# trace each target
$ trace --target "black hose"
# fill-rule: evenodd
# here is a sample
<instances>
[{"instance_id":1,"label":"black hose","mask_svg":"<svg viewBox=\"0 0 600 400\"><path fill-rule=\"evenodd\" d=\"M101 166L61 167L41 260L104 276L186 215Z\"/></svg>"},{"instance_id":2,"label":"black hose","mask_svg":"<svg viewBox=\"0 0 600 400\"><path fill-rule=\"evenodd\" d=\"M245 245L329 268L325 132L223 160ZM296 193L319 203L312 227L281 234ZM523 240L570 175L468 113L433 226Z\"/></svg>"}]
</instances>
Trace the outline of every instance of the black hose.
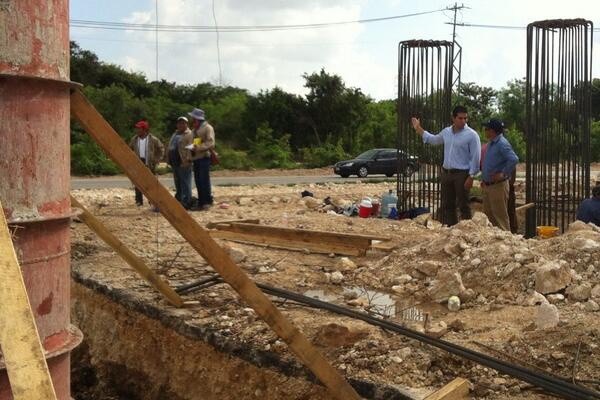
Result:
<instances>
[{"instance_id":1,"label":"black hose","mask_svg":"<svg viewBox=\"0 0 600 400\"><path fill-rule=\"evenodd\" d=\"M368 323L419 341L446 351L450 353L472 361L541 388L566 399L579 400L585 400L600 399L600 393L582 386L523 367L443 340L431 337L427 335L407 328L393 322L372 316L368 314L283 289L264 284L257 283L258 287L265 293L278 297L287 299L316 308L322 309L363 321ZM179 293L188 292L202 288L223 282L221 278L213 277L209 279L204 279L181 286L174 290Z\"/></svg>"}]
</instances>

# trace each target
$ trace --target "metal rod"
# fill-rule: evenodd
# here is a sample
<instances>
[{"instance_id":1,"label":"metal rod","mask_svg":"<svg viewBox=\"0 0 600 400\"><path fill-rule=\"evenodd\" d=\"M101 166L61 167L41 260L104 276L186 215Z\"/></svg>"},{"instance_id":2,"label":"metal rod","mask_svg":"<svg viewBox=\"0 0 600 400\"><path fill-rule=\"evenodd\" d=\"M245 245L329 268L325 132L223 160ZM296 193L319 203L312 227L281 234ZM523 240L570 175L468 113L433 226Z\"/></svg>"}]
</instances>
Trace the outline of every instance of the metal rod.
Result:
<instances>
[{"instance_id":1,"label":"metal rod","mask_svg":"<svg viewBox=\"0 0 600 400\"><path fill-rule=\"evenodd\" d=\"M582 200L589 195L590 183L591 80L592 23L583 19L537 21L527 26L526 112L526 148L527 154L526 201L536 203L535 208L526 213L526 237L535 236L537 225L557 225L563 232L574 219L577 207Z\"/></svg>"}]
</instances>

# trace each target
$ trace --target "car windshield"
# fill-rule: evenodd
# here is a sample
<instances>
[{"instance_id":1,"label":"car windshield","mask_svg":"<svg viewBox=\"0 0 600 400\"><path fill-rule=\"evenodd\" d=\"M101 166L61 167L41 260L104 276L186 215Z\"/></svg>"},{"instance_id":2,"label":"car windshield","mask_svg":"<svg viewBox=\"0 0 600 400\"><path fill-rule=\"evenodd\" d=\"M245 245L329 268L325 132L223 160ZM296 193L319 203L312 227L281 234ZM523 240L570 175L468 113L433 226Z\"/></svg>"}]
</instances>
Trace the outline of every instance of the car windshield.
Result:
<instances>
[{"instance_id":1,"label":"car windshield","mask_svg":"<svg viewBox=\"0 0 600 400\"><path fill-rule=\"evenodd\" d=\"M373 149L363 153L356 157L356 159L373 159L373 158L378 152L378 150L374 149Z\"/></svg>"}]
</instances>

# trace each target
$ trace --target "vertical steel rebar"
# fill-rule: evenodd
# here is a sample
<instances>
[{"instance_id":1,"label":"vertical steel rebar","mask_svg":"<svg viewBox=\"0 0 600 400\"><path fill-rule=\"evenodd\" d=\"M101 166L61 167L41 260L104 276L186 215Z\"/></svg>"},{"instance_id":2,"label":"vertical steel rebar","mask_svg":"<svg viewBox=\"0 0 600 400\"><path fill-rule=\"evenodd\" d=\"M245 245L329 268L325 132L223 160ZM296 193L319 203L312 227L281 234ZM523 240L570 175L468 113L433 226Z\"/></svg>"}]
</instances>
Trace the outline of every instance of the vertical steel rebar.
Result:
<instances>
[{"instance_id":1,"label":"vertical steel rebar","mask_svg":"<svg viewBox=\"0 0 600 400\"><path fill-rule=\"evenodd\" d=\"M398 54L397 142L398 154L397 188L398 200L398 209L401 213L416 207L428 207L431 213L439 219L444 216L438 213L441 206L441 194L439 188L439 172L443 159L443 150L441 146L425 146L420 138L414 131L410 122L411 117L419 115L424 126L432 132L437 132L448 124L451 108L452 78L453 68L452 41L410 40L399 43ZM418 157L420 167L418 172L413 174L403 174L403 166L407 163L410 156Z\"/></svg>"},{"instance_id":2,"label":"vertical steel rebar","mask_svg":"<svg viewBox=\"0 0 600 400\"><path fill-rule=\"evenodd\" d=\"M555 225L563 232L575 218L578 204L589 195L590 185L591 78L592 22L582 19L537 21L527 26L526 111L526 201L535 203L535 207L526 212L526 237L535 237L537 225Z\"/></svg>"}]
</instances>

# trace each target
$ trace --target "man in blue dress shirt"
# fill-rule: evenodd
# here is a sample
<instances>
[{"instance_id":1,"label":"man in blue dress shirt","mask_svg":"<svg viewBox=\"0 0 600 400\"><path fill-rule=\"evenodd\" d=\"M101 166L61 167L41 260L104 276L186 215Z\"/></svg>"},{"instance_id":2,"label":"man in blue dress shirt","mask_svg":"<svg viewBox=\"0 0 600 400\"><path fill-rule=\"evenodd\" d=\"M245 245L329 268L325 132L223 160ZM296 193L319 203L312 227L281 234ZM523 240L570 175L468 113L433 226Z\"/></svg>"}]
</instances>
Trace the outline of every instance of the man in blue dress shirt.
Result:
<instances>
[{"instance_id":1,"label":"man in blue dress shirt","mask_svg":"<svg viewBox=\"0 0 600 400\"><path fill-rule=\"evenodd\" d=\"M506 231L510 231L510 222L508 210L509 190L509 180L518 162L518 158L507 139L503 136L504 126L501 120L495 119L491 119L483 124L488 141L486 149L482 157L482 170L481 185L483 197L483 209L492 224Z\"/></svg>"},{"instance_id":2,"label":"man in blue dress shirt","mask_svg":"<svg viewBox=\"0 0 600 400\"><path fill-rule=\"evenodd\" d=\"M458 222L456 210L458 205L462 219L471 219L471 212L469 201L469 196L474 176L479 173L480 167L481 144L478 134L467 125L468 118L467 109L462 106L456 106L452 113L452 125L445 128L437 134L431 134L423 129L418 118L412 118L411 122L416 132L421 135L424 143L434 145L444 144L444 158L441 179L441 193L443 218L442 222L450 226Z\"/></svg>"},{"instance_id":3,"label":"man in blue dress shirt","mask_svg":"<svg viewBox=\"0 0 600 400\"><path fill-rule=\"evenodd\" d=\"M600 227L600 182L592 190L592 197L583 201L580 205L578 209L577 215L577 219L582 221L586 223L592 223Z\"/></svg>"}]
</instances>

